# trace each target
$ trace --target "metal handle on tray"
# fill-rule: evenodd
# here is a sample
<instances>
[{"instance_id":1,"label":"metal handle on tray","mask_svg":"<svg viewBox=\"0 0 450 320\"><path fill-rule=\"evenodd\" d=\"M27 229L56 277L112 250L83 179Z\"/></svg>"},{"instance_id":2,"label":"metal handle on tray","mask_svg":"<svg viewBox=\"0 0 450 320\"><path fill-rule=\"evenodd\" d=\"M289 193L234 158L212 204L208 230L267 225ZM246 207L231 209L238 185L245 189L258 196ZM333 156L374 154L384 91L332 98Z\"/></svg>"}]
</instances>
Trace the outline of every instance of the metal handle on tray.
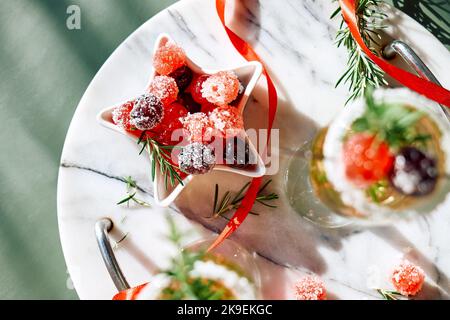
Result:
<instances>
[{"instance_id":1,"label":"metal handle on tray","mask_svg":"<svg viewBox=\"0 0 450 320\"><path fill-rule=\"evenodd\" d=\"M95 225L95 232L97 240L98 245L103 259L107 269L116 287L120 291L122 291L130 288L130 287L116 259L115 255L111 246L110 241L108 234L113 228L113 222L108 218L104 218L97 221Z\"/></svg>"}]
</instances>

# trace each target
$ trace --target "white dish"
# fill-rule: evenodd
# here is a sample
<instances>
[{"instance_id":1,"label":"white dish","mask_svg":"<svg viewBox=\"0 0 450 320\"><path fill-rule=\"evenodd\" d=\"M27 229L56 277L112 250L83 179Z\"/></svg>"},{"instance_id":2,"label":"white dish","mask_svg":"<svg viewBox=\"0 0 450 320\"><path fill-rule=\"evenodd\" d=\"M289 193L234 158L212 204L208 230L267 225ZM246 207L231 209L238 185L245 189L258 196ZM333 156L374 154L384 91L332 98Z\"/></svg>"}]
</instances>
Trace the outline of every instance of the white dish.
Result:
<instances>
[{"instance_id":1,"label":"white dish","mask_svg":"<svg viewBox=\"0 0 450 320\"><path fill-rule=\"evenodd\" d=\"M237 67L228 69L236 74L245 88L245 90L237 106L236 106L242 116L248 100L262 72L262 66L259 62L253 61L242 64ZM193 178L192 174L185 177L182 184L176 181L174 186L168 185L166 190L164 183L164 178L160 171L156 170L155 178L153 182L154 186L154 198L159 205L165 207L169 206L178 196ZM264 163L256 148L250 139L246 139L249 141L249 151L254 154L254 158L258 161L253 169L241 169L219 164L214 167L213 170L235 173L250 177L259 177L264 175L266 171ZM109 107L103 110L98 114L97 119L100 124L108 128L130 137L136 142L136 137L114 124L112 120L112 110L122 103ZM187 53L187 66L197 74L214 74L222 70L203 69L191 59ZM160 47L165 45L168 41L173 41L168 34L161 34L156 41L153 53ZM149 82L149 85L156 74L153 70ZM142 169L147 172L147 167Z\"/></svg>"}]
</instances>

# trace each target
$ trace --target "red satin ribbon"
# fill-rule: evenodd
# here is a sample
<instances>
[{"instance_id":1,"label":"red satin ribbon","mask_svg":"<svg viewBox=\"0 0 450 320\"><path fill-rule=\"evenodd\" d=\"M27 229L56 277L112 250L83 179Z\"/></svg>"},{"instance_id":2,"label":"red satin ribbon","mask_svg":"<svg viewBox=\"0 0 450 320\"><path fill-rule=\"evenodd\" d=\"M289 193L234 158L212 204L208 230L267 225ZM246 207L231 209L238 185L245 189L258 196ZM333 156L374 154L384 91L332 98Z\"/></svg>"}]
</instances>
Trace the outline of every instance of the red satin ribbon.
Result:
<instances>
[{"instance_id":1,"label":"red satin ribbon","mask_svg":"<svg viewBox=\"0 0 450 320\"><path fill-rule=\"evenodd\" d=\"M112 300L136 300L136 299L138 295L141 291L148 283L144 283L136 287L121 291L114 296Z\"/></svg>"},{"instance_id":2,"label":"red satin ribbon","mask_svg":"<svg viewBox=\"0 0 450 320\"><path fill-rule=\"evenodd\" d=\"M357 6L357 0L339 0L340 5L343 17L348 26L353 37L360 47L372 61L378 65L384 72L405 86L418 93L445 106L450 107L450 91L436 84L390 64L376 55L367 47L362 38L358 27Z\"/></svg>"},{"instance_id":3,"label":"red satin ribbon","mask_svg":"<svg viewBox=\"0 0 450 320\"><path fill-rule=\"evenodd\" d=\"M269 141L271 131L276 112L278 99L276 89L272 81L262 60L249 44L242 39L226 26L225 19L225 8L226 0L216 0L216 9L220 20L232 44L243 57L248 61L259 61L263 66L263 73L265 76L267 82L269 106L268 117L268 122L267 126L268 130L267 144ZM240 206L236 211L222 232L208 250L212 250L219 245L234 232L247 217L254 204L262 181L262 177L253 179L242 201Z\"/></svg>"}]
</instances>

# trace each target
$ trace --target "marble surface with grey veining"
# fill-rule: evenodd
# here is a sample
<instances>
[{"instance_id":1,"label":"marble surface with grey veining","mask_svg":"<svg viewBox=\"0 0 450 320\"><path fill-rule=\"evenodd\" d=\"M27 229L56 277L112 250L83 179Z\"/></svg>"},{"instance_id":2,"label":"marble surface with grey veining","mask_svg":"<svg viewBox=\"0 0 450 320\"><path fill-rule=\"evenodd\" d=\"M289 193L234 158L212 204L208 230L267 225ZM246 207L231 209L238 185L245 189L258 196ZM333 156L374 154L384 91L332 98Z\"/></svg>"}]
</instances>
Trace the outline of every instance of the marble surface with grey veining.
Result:
<instances>
[{"instance_id":1,"label":"marble surface with grey veining","mask_svg":"<svg viewBox=\"0 0 450 320\"><path fill-rule=\"evenodd\" d=\"M344 104L348 94L345 86L333 87L345 67L347 56L345 50L336 48L334 38L338 22L328 20L336 5L324 0L246 1L227 8L227 18L232 29L253 45L265 62L276 84L279 95L279 105L275 128L280 128L280 160L278 173L273 176L272 190L280 195L276 210L255 205L258 216L251 215L232 238L254 252L262 272L264 299L294 299L293 282L304 274L317 274L324 280L331 299L379 299L372 286L390 288L389 271L404 257L423 267L427 276L426 286L418 298L448 299L450 295L450 243L448 239L450 205L448 201L429 215L387 227L367 228L322 229L304 220L289 207L284 190L284 175L289 157L302 144L310 139L320 127L326 125ZM214 185L220 180L221 190L238 190L249 178L222 172L216 172L195 178L170 209L157 208L119 207L115 203L123 197L125 190L124 176L132 176L138 183L141 197L151 203L152 187L149 177L149 160L138 154L138 147L130 140L98 125L95 116L101 109L140 94L145 86L151 71L151 55L154 42L160 32L169 33L199 65L209 68L229 68L244 61L229 42L214 11L213 1L194 0L180 2L157 15L132 34L111 56L93 80L79 104L68 133L62 157L58 185L58 216L62 246L71 276L80 298L110 299L115 290L99 254L93 231L94 221L103 216L111 217L116 226L113 236L117 239L129 234L115 252L130 283L134 285L147 281L155 270L166 266L173 250L163 235L167 230L164 216L171 212L183 228L197 227L199 233L192 237L201 237L221 230L227 221L221 218L211 219ZM387 33L412 44L444 86L450 87L450 75L444 71L450 67L450 55L445 47L423 28L405 15L387 8L389 17ZM264 83L261 79L245 111L246 126L259 128L265 126L267 106Z\"/></svg>"}]
</instances>

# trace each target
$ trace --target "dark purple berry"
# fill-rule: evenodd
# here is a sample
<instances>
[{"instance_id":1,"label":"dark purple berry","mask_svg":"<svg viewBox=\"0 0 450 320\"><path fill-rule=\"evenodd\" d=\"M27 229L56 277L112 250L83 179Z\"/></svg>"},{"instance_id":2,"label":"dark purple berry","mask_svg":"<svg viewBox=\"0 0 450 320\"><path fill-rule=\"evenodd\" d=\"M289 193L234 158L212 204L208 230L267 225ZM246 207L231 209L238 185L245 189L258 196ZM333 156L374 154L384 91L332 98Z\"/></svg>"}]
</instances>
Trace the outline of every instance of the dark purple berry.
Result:
<instances>
[{"instance_id":1,"label":"dark purple berry","mask_svg":"<svg viewBox=\"0 0 450 320\"><path fill-rule=\"evenodd\" d=\"M214 167L215 163L215 157L214 152L212 148L206 145L202 144L198 142L195 142L190 144L183 147L178 157L178 163L181 170L187 173L192 174L204 174L210 171Z\"/></svg>"},{"instance_id":2,"label":"dark purple berry","mask_svg":"<svg viewBox=\"0 0 450 320\"><path fill-rule=\"evenodd\" d=\"M435 159L429 157L421 151L414 147L405 147L396 155L393 167L389 176L390 181L395 188L400 192L406 195L417 196L427 195L433 191L436 185L438 177L438 170Z\"/></svg>"},{"instance_id":3,"label":"dark purple berry","mask_svg":"<svg viewBox=\"0 0 450 320\"><path fill-rule=\"evenodd\" d=\"M223 156L226 164L232 167L239 168L246 168L256 164L256 158L254 154L250 150L248 141L245 141L237 137L227 139L224 143L224 148L223 152L224 152Z\"/></svg>"},{"instance_id":4,"label":"dark purple berry","mask_svg":"<svg viewBox=\"0 0 450 320\"><path fill-rule=\"evenodd\" d=\"M173 71L169 76L175 79L176 82L180 92L185 90L189 85L191 82L193 78L193 74L192 70L188 67L187 66L183 66Z\"/></svg>"},{"instance_id":5,"label":"dark purple berry","mask_svg":"<svg viewBox=\"0 0 450 320\"><path fill-rule=\"evenodd\" d=\"M180 93L179 98L181 100L180 103L187 109L189 113L196 113L201 111L201 105L194 101L194 100L190 94L186 92L182 92L184 93Z\"/></svg>"},{"instance_id":6,"label":"dark purple berry","mask_svg":"<svg viewBox=\"0 0 450 320\"><path fill-rule=\"evenodd\" d=\"M149 130L153 128L161 122L164 115L163 105L160 99L155 96L148 93L143 95L136 99L134 106L130 114L130 124L140 130Z\"/></svg>"}]
</instances>

